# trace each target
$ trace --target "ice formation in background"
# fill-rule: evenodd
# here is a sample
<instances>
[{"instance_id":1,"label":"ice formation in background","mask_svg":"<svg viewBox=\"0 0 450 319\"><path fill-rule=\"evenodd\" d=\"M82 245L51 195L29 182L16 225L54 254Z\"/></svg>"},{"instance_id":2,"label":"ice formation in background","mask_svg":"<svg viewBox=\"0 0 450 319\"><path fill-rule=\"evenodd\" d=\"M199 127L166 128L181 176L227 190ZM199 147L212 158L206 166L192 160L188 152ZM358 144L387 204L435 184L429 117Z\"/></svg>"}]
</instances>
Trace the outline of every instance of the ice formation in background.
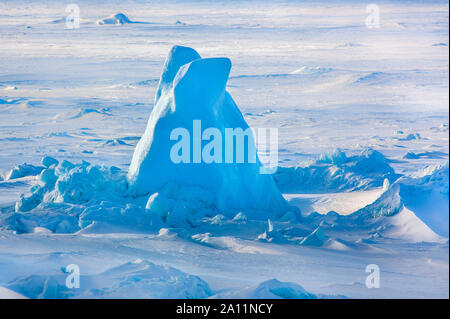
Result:
<instances>
[{"instance_id":1,"label":"ice formation in background","mask_svg":"<svg viewBox=\"0 0 450 319\"><path fill-rule=\"evenodd\" d=\"M150 117L144 134L136 147L128 173L128 179L132 193L139 195L150 195L149 208L168 205L170 201L176 201L196 198L211 208L216 208L224 213L233 215L241 211L252 218L263 219L286 210L287 205L271 176L260 174L261 163L258 158L255 163L248 162L240 163L191 163L174 163L170 157L171 149L175 142L170 140L171 132L177 128L186 128L193 138L195 133L193 122L199 120L203 129L216 128L225 136L225 128L247 130L249 127L231 96L225 89L231 66L230 60L226 58L203 58L194 50L188 47L174 46L166 61L156 95L155 105ZM190 157L195 157L195 140L192 144ZM253 137L247 141L254 145ZM198 145L199 149L207 143L203 140L203 145Z\"/></svg>"},{"instance_id":2,"label":"ice formation in background","mask_svg":"<svg viewBox=\"0 0 450 319\"><path fill-rule=\"evenodd\" d=\"M111 16L101 19L97 20L95 24L102 25L115 24L119 25L124 24L135 23L135 22L130 20L125 14L119 12L119 13L111 15Z\"/></svg>"}]
</instances>

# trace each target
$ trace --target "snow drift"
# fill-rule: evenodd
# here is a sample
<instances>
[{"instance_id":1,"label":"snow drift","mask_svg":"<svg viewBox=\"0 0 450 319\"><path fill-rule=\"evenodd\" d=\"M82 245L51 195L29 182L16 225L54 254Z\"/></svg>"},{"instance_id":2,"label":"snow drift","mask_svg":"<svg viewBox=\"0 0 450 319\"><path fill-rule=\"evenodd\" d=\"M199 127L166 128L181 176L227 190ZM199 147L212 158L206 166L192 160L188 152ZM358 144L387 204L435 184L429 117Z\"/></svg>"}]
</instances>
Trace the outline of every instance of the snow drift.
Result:
<instances>
[{"instance_id":1,"label":"snow drift","mask_svg":"<svg viewBox=\"0 0 450 319\"><path fill-rule=\"evenodd\" d=\"M449 163L444 165L430 168L422 173L422 176L415 177L403 176L389 186L383 194L373 203L354 213L354 217L360 217L369 216L374 218L382 216L393 216L405 210L413 212L419 219L433 231L439 235L448 237L449 233Z\"/></svg>"},{"instance_id":2,"label":"snow drift","mask_svg":"<svg viewBox=\"0 0 450 319\"><path fill-rule=\"evenodd\" d=\"M296 209L288 206L270 175L260 174L262 165L257 157L255 162L233 163L176 163L171 160L170 155L173 143L170 139L171 130L182 127L192 131L193 120L200 120L202 126L218 128L222 133L228 128L245 130L249 127L230 95L225 90L232 62L225 58L202 59L196 51L191 48L176 46L171 50L164 67L155 99L155 106L150 116L146 130L136 147L127 176L117 167L96 166L84 161L77 165L65 160L60 162L50 157L44 157L41 166L22 165L13 170L13 176L39 175L37 184L31 188L30 193L21 195L14 208L6 208L0 218L1 227L21 233L45 229L52 232L73 232L87 228L101 230L104 224L112 225L116 229L157 230L164 225L181 228L193 227L206 217L213 217L221 214L231 218L242 212L248 219L259 220L279 217L286 213L295 216ZM251 135L246 143L254 147L254 141Z\"/></svg>"},{"instance_id":3,"label":"snow drift","mask_svg":"<svg viewBox=\"0 0 450 319\"><path fill-rule=\"evenodd\" d=\"M380 235L386 238L391 238L400 239L409 242L416 242L444 243L448 240L440 236L429 227L411 211L404 206L395 216L386 217L380 221L376 234Z\"/></svg>"},{"instance_id":4,"label":"snow drift","mask_svg":"<svg viewBox=\"0 0 450 319\"><path fill-rule=\"evenodd\" d=\"M247 130L249 127L231 96L225 89L231 66L230 60L226 58L203 58L194 50L188 47L174 46L166 61L155 98L155 106L151 113L145 132L136 147L128 173L129 184L132 192L137 195L154 194L162 191L164 196L174 200L189 198L192 193L201 195L205 204L233 217L238 211L244 211L247 216L263 219L287 209L287 204L275 184L271 176L260 174L261 162L256 158L256 163L246 162L242 163L206 162L194 163L174 163L170 156L173 144L170 140L171 132L178 127L188 129L190 136L194 136L193 120L200 121L203 128L217 128L224 137L226 128ZM166 191L171 184L186 190L180 192ZM248 141L250 147L255 147L253 136L249 136Z\"/></svg>"},{"instance_id":5,"label":"snow drift","mask_svg":"<svg viewBox=\"0 0 450 319\"><path fill-rule=\"evenodd\" d=\"M289 282L281 282L276 279L270 279L259 284L255 286L253 286L239 290L231 291L218 294L212 297L213 298L247 299L317 299L317 296L307 291L301 286L295 283Z\"/></svg>"},{"instance_id":6,"label":"snow drift","mask_svg":"<svg viewBox=\"0 0 450 319\"><path fill-rule=\"evenodd\" d=\"M191 299L207 298L213 294L208 284L198 277L183 272L177 269L163 265L157 265L145 260L138 259L112 268L98 274L82 275L80 279L80 287L76 290L67 288L65 282L68 275L63 271L58 274L33 275L16 278L6 285L5 291L10 292L7 296L14 297L22 295L29 298L38 299L97 298L135 298L166 299L170 298Z\"/></svg>"},{"instance_id":7,"label":"snow drift","mask_svg":"<svg viewBox=\"0 0 450 319\"><path fill-rule=\"evenodd\" d=\"M125 14L119 12L119 13L111 15L111 16L101 19L97 20L96 23L96 24L101 25L109 25L113 24L120 25L124 24L135 23L135 22L130 20Z\"/></svg>"}]
</instances>

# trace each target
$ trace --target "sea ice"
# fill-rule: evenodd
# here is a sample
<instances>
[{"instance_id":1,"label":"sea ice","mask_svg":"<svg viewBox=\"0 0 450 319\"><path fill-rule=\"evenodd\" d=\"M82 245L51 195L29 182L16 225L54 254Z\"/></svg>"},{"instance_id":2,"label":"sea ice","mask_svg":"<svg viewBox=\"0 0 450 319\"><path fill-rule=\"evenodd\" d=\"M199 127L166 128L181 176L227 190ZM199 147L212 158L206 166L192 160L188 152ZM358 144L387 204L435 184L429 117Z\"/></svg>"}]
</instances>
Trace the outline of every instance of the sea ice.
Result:
<instances>
[{"instance_id":1,"label":"sea ice","mask_svg":"<svg viewBox=\"0 0 450 319\"><path fill-rule=\"evenodd\" d=\"M264 219L287 210L287 205L270 175L260 173L261 164L258 159L253 163L249 162L239 163L196 162L196 157L202 145L194 146L192 151L193 163L175 163L171 157L171 150L174 143L169 138L175 129L184 128L194 137L197 133L193 125L193 121L199 121L204 128L217 128L224 136L227 128L247 130L249 127L231 96L225 89L231 66L230 60L226 58L210 58L202 59L193 49L179 46L175 46L171 51L166 61L157 91L154 108L151 114L144 134L136 147L128 174L129 184L132 192L137 195L153 194L162 190L170 183L176 184L178 188L188 191L188 187L193 187L203 194L208 194L205 198L211 198L208 204L231 216L242 211L250 218ZM187 196L181 191L163 194L174 200ZM253 139L251 135L247 140L251 147L255 147Z\"/></svg>"}]
</instances>

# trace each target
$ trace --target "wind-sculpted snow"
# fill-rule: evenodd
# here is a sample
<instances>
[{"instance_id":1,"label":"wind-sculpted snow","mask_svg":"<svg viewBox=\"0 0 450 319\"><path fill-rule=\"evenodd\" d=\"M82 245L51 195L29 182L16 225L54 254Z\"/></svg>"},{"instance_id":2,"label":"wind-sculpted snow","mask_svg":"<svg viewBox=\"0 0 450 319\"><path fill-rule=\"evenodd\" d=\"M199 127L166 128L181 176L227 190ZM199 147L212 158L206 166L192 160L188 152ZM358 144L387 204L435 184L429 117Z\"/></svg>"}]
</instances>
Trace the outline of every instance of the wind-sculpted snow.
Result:
<instances>
[{"instance_id":1,"label":"wind-sculpted snow","mask_svg":"<svg viewBox=\"0 0 450 319\"><path fill-rule=\"evenodd\" d=\"M38 196L45 193L45 199L42 195L42 201L59 203L76 204L99 202L113 198L119 194L125 195L126 189L126 184L120 169L113 167L109 168L91 165L90 163L84 161L80 164L73 164L65 160L57 165L55 164L42 171L39 177L42 184L38 185L32 189L32 194ZM16 208L19 211L25 211L34 208L26 204L26 198L22 197Z\"/></svg>"},{"instance_id":2,"label":"wind-sculpted snow","mask_svg":"<svg viewBox=\"0 0 450 319\"><path fill-rule=\"evenodd\" d=\"M39 299L96 298L169 298L195 299L206 298L213 294L209 285L197 276L190 275L172 267L157 265L145 260L138 259L109 269L99 274L83 275L80 279L80 287L76 289L68 289L65 282L67 274L62 271L58 274L34 275L16 278L5 287L28 298Z\"/></svg>"},{"instance_id":3,"label":"wind-sculpted snow","mask_svg":"<svg viewBox=\"0 0 450 319\"><path fill-rule=\"evenodd\" d=\"M317 299L317 296L305 290L302 286L295 283L289 282L281 282L276 279L271 279L261 283L256 286L254 286L235 291L231 291L219 294L212 297L215 298L248 299Z\"/></svg>"},{"instance_id":4,"label":"wind-sculpted snow","mask_svg":"<svg viewBox=\"0 0 450 319\"><path fill-rule=\"evenodd\" d=\"M283 282L276 279L270 279L255 285L241 289L237 289L221 292L211 297L214 299L220 298L241 299L333 299L337 298L342 299L348 297L340 295L314 294L308 291L299 284L291 282Z\"/></svg>"},{"instance_id":5,"label":"wind-sculpted snow","mask_svg":"<svg viewBox=\"0 0 450 319\"><path fill-rule=\"evenodd\" d=\"M321 228L319 226L318 228L314 230L311 234L304 238L300 243L300 245L315 246L320 246L324 244L325 238Z\"/></svg>"},{"instance_id":6,"label":"wind-sculpted snow","mask_svg":"<svg viewBox=\"0 0 450 319\"><path fill-rule=\"evenodd\" d=\"M24 163L22 164L16 165L15 167L6 174L5 179L8 180L17 179L22 177L31 176L35 176L39 174L44 168L45 167L32 165L30 164Z\"/></svg>"},{"instance_id":7,"label":"wind-sculpted snow","mask_svg":"<svg viewBox=\"0 0 450 319\"><path fill-rule=\"evenodd\" d=\"M280 167L274 176L275 181L280 190L284 193L322 193L344 191L349 191L364 190L375 187L382 187L384 179L394 181L398 177L386 159L380 152L370 149L366 149L358 155L348 157L344 152L337 150L330 153L324 154L314 163L304 167Z\"/></svg>"},{"instance_id":8,"label":"wind-sculpted snow","mask_svg":"<svg viewBox=\"0 0 450 319\"><path fill-rule=\"evenodd\" d=\"M422 176L417 177L403 176L396 181L373 203L354 213L354 216L369 216L374 217L395 215L405 208L411 211L425 224L432 230L439 235L448 237L449 232L449 163L436 167L431 167L422 172Z\"/></svg>"}]
</instances>

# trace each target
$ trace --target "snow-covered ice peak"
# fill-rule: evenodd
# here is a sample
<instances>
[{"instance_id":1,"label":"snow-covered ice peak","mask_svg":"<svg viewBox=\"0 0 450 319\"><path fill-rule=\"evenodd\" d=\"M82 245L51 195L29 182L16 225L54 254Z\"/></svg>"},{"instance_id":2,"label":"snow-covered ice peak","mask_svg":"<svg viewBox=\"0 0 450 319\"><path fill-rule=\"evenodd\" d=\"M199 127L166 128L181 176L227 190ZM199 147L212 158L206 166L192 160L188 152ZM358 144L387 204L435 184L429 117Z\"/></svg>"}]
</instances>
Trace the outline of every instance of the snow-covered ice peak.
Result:
<instances>
[{"instance_id":1,"label":"snow-covered ice peak","mask_svg":"<svg viewBox=\"0 0 450 319\"><path fill-rule=\"evenodd\" d=\"M226 88L232 62L227 58L203 58L193 49L176 45L170 52L165 64L156 95L154 108L151 113L146 129L135 149L128 173L128 179L131 191L136 195L150 195L163 189L168 183L205 189L212 197L211 206L233 216L241 210L249 217L266 218L287 208L285 201L270 175L260 174L261 163L257 157L255 162L234 163L195 161L196 152L195 145L195 136L202 133L196 130L194 122L200 123L202 129L213 128L220 132L221 136L225 136L226 129L240 129L244 131L250 128ZM180 128L189 133L189 141L194 140L189 156L192 160L188 163L184 162L175 163L170 156L175 141L170 140L174 130ZM248 146L254 146L253 135L247 137ZM200 149L207 144L203 138L200 142Z\"/></svg>"}]
</instances>

